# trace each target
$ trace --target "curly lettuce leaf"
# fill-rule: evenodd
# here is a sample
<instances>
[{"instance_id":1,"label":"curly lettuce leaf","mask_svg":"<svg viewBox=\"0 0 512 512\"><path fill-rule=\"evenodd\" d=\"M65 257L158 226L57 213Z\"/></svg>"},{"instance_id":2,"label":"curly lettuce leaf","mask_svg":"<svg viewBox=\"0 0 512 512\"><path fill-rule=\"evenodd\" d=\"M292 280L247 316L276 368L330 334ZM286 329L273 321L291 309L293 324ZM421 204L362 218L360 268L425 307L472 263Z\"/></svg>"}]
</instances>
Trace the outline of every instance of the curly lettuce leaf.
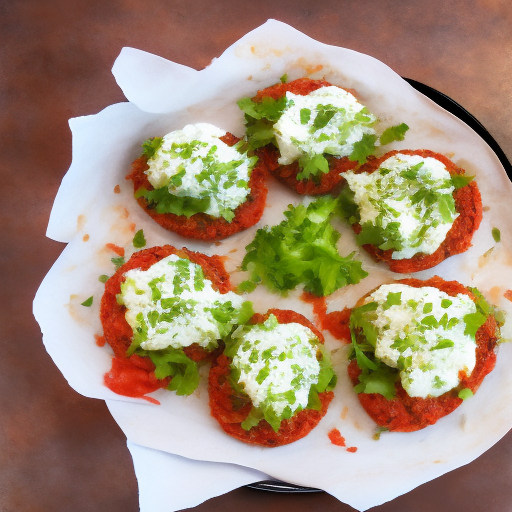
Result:
<instances>
[{"instance_id":1,"label":"curly lettuce leaf","mask_svg":"<svg viewBox=\"0 0 512 512\"><path fill-rule=\"evenodd\" d=\"M341 235L331 225L330 221L338 206L337 200L329 196L325 196L316 200L308 206L301 205L290 207L285 213L286 219L278 225L257 230L254 240L246 248L246 254L242 263L242 269L250 272L249 280L243 283L242 289L262 283L272 291L284 294L302 284L305 290L319 296L325 296L348 284L355 284L368 275L362 268L360 261L354 259L353 253L345 257L340 255L336 245Z\"/></svg>"}]
</instances>

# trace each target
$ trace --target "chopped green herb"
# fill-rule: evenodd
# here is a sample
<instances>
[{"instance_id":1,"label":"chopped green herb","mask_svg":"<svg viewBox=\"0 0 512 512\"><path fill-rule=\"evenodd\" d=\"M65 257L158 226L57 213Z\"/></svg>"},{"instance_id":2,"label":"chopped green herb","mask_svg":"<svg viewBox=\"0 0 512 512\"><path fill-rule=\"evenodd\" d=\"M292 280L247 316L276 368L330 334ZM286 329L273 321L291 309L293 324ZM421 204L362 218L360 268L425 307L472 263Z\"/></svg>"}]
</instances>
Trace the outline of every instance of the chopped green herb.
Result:
<instances>
[{"instance_id":1,"label":"chopped green herb","mask_svg":"<svg viewBox=\"0 0 512 512\"><path fill-rule=\"evenodd\" d=\"M458 394L458 396L460 399L465 400L473 396L473 394L472 390L468 388L463 388L465 389L460 390Z\"/></svg>"},{"instance_id":2,"label":"chopped green herb","mask_svg":"<svg viewBox=\"0 0 512 512\"><path fill-rule=\"evenodd\" d=\"M302 108L300 111L300 120L301 124L306 124L309 122L311 115L311 110L307 108Z\"/></svg>"},{"instance_id":3,"label":"chopped green herb","mask_svg":"<svg viewBox=\"0 0 512 512\"><path fill-rule=\"evenodd\" d=\"M125 260L124 256L118 256L120 257L115 257L111 258L111 262L115 265L116 270L120 268L121 266L125 264Z\"/></svg>"},{"instance_id":4,"label":"chopped green herb","mask_svg":"<svg viewBox=\"0 0 512 512\"><path fill-rule=\"evenodd\" d=\"M453 186L457 189L461 188L467 185L472 181L474 180L474 176L469 176L458 174L456 174L451 176L451 182Z\"/></svg>"},{"instance_id":5,"label":"chopped green herb","mask_svg":"<svg viewBox=\"0 0 512 512\"><path fill-rule=\"evenodd\" d=\"M498 243L501 241L501 234L499 229L495 227L493 227L492 230L492 235L495 242Z\"/></svg>"},{"instance_id":6,"label":"chopped green herb","mask_svg":"<svg viewBox=\"0 0 512 512\"><path fill-rule=\"evenodd\" d=\"M163 142L163 137L154 137L145 141L142 145L143 149L143 153L148 159L152 158L161 146Z\"/></svg>"},{"instance_id":7,"label":"chopped green herb","mask_svg":"<svg viewBox=\"0 0 512 512\"><path fill-rule=\"evenodd\" d=\"M349 155L349 159L353 161L357 161L362 165L370 155L374 152L375 148L375 144L377 140L377 136L372 134L367 134L365 133L360 141L355 142L353 146L353 152Z\"/></svg>"},{"instance_id":8,"label":"chopped green herb","mask_svg":"<svg viewBox=\"0 0 512 512\"><path fill-rule=\"evenodd\" d=\"M400 141L404 140L405 134L409 128L407 124L403 123L399 125L389 127L384 131L380 137L380 141L381 145L386 145L394 141Z\"/></svg>"},{"instance_id":9,"label":"chopped green herb","mask_svg":"<svg viewBox=\"0 0 512 512\"><path fill-rule=\"evenodd\" d=\"M385 432L389 432L389 429L385 427L377 427L372 438L377 441L380 440L381 434Z\"/></svg>"},{"instance_id":10,"label":"chopped green herb","mask_svg":"<svg viewBox=\"0 0 512 512\"><path fill-rule=\"evenodd\" d=\"M135 233L135 234L133 238L133 246L136 248L142 248L146 246L146 241L142 228Z\"/></svg>"},{"instance_id":11,"label":"chopped green herb","mask_svg":"<svg viewBox=\"0 0 512 512\"><path fill-rule=\"evenodd\" d=\"M83 302L81 304L82 306L89 307L93 304L93 296L91 296Z\"/></svg>"},{"instance_id":12,"label":"chopped green herb","mask_svg":"<svg viewBox=\"0 0 512 512\"><path fill-rule=\"evenodd\" d=\"M101 283L106 283L108 281L109 277L108 275L102 274L104 275L100 275L98 279Z\"/></svg>"},{"instance_id":13,"label":"chopped green herb","mask_svg":"<svg viewBox=\"0 0 512 512\"><path fill-rule=\"evenodd\" d=\"M287 83L288 81L288 76L286 73L284 74L280 77L280 82L283 83Z\"/></svg>"}]
</instances>

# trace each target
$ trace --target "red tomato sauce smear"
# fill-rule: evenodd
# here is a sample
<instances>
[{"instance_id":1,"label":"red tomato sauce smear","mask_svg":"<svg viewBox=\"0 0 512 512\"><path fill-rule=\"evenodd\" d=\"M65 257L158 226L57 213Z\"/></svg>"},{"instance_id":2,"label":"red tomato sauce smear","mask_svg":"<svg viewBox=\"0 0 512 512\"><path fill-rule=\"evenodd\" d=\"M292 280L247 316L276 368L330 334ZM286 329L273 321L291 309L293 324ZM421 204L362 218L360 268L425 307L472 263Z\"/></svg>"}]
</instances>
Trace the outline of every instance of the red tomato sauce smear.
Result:
<instances>
[{"instance_id":1,"label":"red tomato sauce smear","mask_svg":"<svg viewBox=\"0 0 512 512\"><path fill-rule=\"evenodd\" d=\"M188 218L182 215L176 215L172 213L158 213L142 196L136 200L147 214L151 216L156 222L166 229L187 238L203 240L220 240L246 229L259 221L265 208L267 192L266 182L267 170L261 159L252 170L249 182L250 193L245 202L236 208L234 219L230 223L223 218L216 218L204 213L197 213ZM146 156L141 156L132 163L131 171L126 178L133 181L134 193L140 189L153 190L152 186L148 180L145 171L149 168ZM228 132L221 140L231 146L235 145L240 139Z\"/></svg>"},{"instance_id":2,"label":"red tomato sauce smear","mask_svg":"<svg viewBox=\"0 0 512 512\"><path fill-rule=\"evenodd\" d=\"M322 330L328 330L332 336L339 341L350 343L351 339L349 324L351 312L351 308L345 308L341 311L334 311L330 313L327 313L327 305L325 297L319 297L313 294L305 292L300 297L302 301L313 305L313 311L315 318Z\"/></svg>"},{"instance_id":3,"label":"red tomato sauce smear","mask_svg":"<svg viewBox=\"0 0 512 512\"><path fill-rule=\"evenodd\" d=\"M126 353L131 344L133 333L125 318L126 307L117 303L116 297L121 291L121 284L125 278L125 273L131 269L147 270L155 263L168 256L174 254L182 258L186 258L202 267L206 278L213 282L213 287L221 293L225 293L232 290L229 277L219 256L209 256L186 249L179 250L169 245L159 247L154 247L137 252L123 265L116 272L105 284L105 289L100 308L100 317L104 333L103 338L111 347L114 353L111 370L104 376L104 382L107 387L116 393L124 396L139 397L168 385L169 379L158 380L154 374L154 365L148 357L141 357L135 354L127 358ZM186 355L191 359L197 362L211 356L200 345L195 344L183 349Z\"/></svg>"},{"instance_id":4,"label":"red tomato sauce smear","mask_svg":"<svg viewBox=\"0 0 512 512\"><path fill-rule=\"evenodd\" d=\"M306 409L297 413L289 419L282 421L279 429L276 433L266 420L261 420L258 425L247 431L242 428L241 424L252 409L252 403L247 395L238 395L230 384L231 360L223 354L212 365L209 375L209 403L212 416L217 420L224 431L239 440L251 444L269 447L275 447L291 443L305 437L319 422L326 413L329 404L334 396L332 391L319 393L321 404L321 410ZM304 317L298 313L288 310L270 309L266 315L255 314L250 321L254 324L264 322L270 314L275 315L279 323L299 323L312 330L322 344L325 339L315 326Z\"/></svg>"},{"instance_id":5,"label":"red tomato sauce smear","mask_svg":"<svg viewBox=\"0 0 512 512\"><path fill-rule=\"evenodd\" d=\"M460 386L436 398L430 398L410 397L403 388L399 380L395 385L396 391L396 397L391 400L386 399L382 394L358 393L359 401L370 416L379 426L387 428L391 431L408 432L419 430L433 424L456 409L463 401L457 396L460 389L468 388L475 393L486 375L492 371L496 362L496 355L494 351L497 343L497 321L491 314L476 333L476 363L475 367L469 376L462 372L460 374ZM472 294L461 284L456 281L445 281L437 275L425 281L414 279L405 279L396 282L418 288L426 286L435 287L451 296L462 293L474 298ZM350 362L348 369L348 374L354 386L358 384L361 371L355 359Z\"/></svg>"},{"instance_id":6,"label":"red tomato sauce smear","mask_svg":"<svg viewBox=\"0 0 512 512\"><path fill-rule=\"evenodd\" d=\"M297 176L301 171L297 161L287 165L281 165L277 162L280 155L279 149L270 144L255 151L260 159L275 178L302 195L315 195L328 193L343 181L342 173L354 168L358 165L357 161L351 161L346 157L340 158L328 156L329 168L329 173L322 173L314 178L298 180ZM325 80L314 80L307 78L301 78L287 83L279 83L259 91L251 100L261 102L264 97L278 99L285 96L287 92L305 96L322 87L333 85Z\"/></svg>"},{"instance_id":7,"label":"red tomato sauce smear","mask_svg":"<svg viewBox=\"0 0 512 512\"><path fill-rule=\"evenodd\" d=\"M393 249L382 250L375 246L368 244L362 246L376 261L386 261L391 271L404 274L421 271L436 266L450 256L464 252L470 247L473 234L478 228L482 219L482 205L481 196L477 185L474 181L461 188L454 190L453 194L456 211L459 215L448 232L445 239L433 254L416 253L411 259L392 260ZM425 158L429 157L434 158L444 164L450 175L464 174L464 170L456 165L443 155L427 150L393 150L378 158L370 157L367 163L360 167L358 172L372 173L376 171L384 161L398 153L408 155L417 155ZM360 232L362 228L359 224L354 224L353 228L356 233Z\"/></svg>"}]
</instances>

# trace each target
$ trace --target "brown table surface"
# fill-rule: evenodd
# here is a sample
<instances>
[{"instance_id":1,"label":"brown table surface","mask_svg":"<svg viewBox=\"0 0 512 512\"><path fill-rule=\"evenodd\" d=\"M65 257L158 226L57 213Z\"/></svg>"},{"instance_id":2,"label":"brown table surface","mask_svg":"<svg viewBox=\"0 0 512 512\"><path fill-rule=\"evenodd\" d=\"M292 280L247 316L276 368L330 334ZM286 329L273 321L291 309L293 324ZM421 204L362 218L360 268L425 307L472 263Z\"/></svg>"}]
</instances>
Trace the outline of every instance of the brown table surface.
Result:
<instances>
[{"instance_id":1,"label":"brown table surface","mask_svg":"<svg viewBox=\"0 0 512 512\"><path fill-rule=\"evenodd\" d=\"M50 210L59 185L71 161L71 137L67 120L72 117L96 113L108 105L125 99L109 70L123 46L133 46L200 70L237 39L269 18L278 19L325 43L351 48L381 59L401 75L423 82L449 95L478 118L512 159L512 3L508 0L358 0L261 0L252 4L231 0L216 2L197 0L89 0L4 0L0 2L1 105L2 189L0 208L2 231L1 263L0 454L0 511L103 512L126 512L138 510L137 484L125 438L101 401L82 397L70 388L45 351L38 326L31 313L31 302L40 282L64 246L44 237ZM512 432L476 461L373 510L377 512L464 512L473 511L510 512L512 508ZM237 510L353 511L325 493L284 495L242 488L197 506L196 511Z\"/></svg>"}]
</instances>

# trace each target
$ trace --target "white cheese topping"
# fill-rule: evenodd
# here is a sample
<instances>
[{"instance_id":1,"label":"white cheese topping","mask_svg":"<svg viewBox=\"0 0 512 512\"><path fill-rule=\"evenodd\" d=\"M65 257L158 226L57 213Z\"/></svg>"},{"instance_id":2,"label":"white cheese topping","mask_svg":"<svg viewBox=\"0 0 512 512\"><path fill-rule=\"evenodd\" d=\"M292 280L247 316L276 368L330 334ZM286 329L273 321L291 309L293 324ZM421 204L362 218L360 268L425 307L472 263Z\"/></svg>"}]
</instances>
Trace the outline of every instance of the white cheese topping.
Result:
<instances>
[{"instance_id":1,"label":"white cheese topping","mask_svg":"<svg viewBox=\"0 0 512 512\"><path fill-rule=\"evenodd\" d=\"M213 289L211 281L204 278L202 268L186 259L171 255L154 264L147 270L131 269L124 274L126 278L121 287L120 299L127 308L125 318L133 330L135 336L140 336L142 349L156 350L168 347L181 348L196 343L203 347L214 348L217 344L217 340L231 330L237 311L243 303L243 298L232 292L222 294ZM228 316L222 323L214 318L216 311Z\"/></svg>"},{"instance_id":2,"label":"white cheese topping","mask_svg":"<svg viewBox=\"0 0 512 512\"><path fill-rule=\"evenodd\" d=\"M356 174L352 170L343 174L354 195L354 201L358 206L360 217L360 224L369 223L380 228L385 242L381 249L395 249L392 255L393 259L408 259L418 253L432 254L440 247L458 214L455 210L455 204L452 194L454 188L451 182L450 175L443 163L432 157L423 158L417 155L407 155L399 153L385 160L376 172Z\"/></svg>"},{"instance_id":3,"label":"white cheese topping","mask_svg":"<svg viewBox=\"0 0 512 512\"><path fill-rule=\"evenodd\" d=\"M176 130L164 136L162 145L148 161L149 168L146 172L149 181L155 189L167 187L170 193L175 196L211 200L205 213L215 217L225 217L228 221L233 217L229 213L245 201L250 191L248 186L251 170L254 164L253 160L219 139L227 133L211 124L200 123L186 126L181 130Z\"/></svg>"},{"instance_id":4,"label":"white cheese topping","mask_svg":"<svg viewBox=\"0 0 512 512\"><path fill-rule=\"evenodd\" d=\"M411 397L437 397L459 385L459 371L469 376L476 364L476 342L471 336L464 334L465 328L464 316L476 312L476 305L465 293L452 297L434 287L416 288L401 284L381 285L364 302L378 302L378 307L375 311L376 319L372 322L378 330L375 355L390 367L399 368L402 386Z\"/></svg>"},{"instance_id":5,"label":"white cheese topping","mask_svg":"<svg viewBox=\"0 0 512 512\"><path fill-rule=\"evenodd\" d=\"M305 96L287 92L286 97L289 101L279 120L274 124L273 128L281 156L278 161L282 165L290 164L304 154L312 156L325 153L336 156L347 156L351 154L354 148L354 143L360 141L364 134L376 134L372 126L377 118L372 114L350 93L338 87L329 86L320 88Z\"/></svg>"},{"instance_id":6,"label":"white cheese topping","mask_svg":"<svg viewBox=\"0 0 512 512\"><path fill-rule=\"evenodd\" d=\"M232 366L240 371L239 383L243 384L245 393L250 397L255 407L271 408L277 415L281 415L288 406L292 414L299 408L304 409L307 405L311 386L317 383L320 370L320 365L316 356L317 350L313 342L318 339L310 329L298 323L278 324L275 316L271 315L263 325L253 325L248 332L242 332L243 340L237 353L232 359Z\"/></svg>"}]
</instances>

